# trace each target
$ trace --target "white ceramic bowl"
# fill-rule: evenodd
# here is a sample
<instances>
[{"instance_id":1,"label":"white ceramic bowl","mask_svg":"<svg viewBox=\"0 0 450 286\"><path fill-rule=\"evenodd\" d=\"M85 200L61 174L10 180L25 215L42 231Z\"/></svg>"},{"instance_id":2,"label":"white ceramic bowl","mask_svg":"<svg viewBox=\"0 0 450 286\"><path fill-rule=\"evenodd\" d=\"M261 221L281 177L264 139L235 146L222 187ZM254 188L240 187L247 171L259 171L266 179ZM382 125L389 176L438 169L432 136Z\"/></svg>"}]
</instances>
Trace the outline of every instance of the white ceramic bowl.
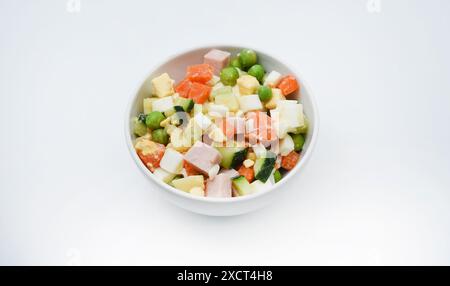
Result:
<instances>
[{"instance_id":1,"label":"white ceramic bowl","mask_svg":"<svg viewBox=\"0 0 450 286\"><path fill-rule=\"evenodd\" d=\"M277 183L271 188L248 196L229 198L214 198L194 196L176 189L154 177L152 173L146 168L137 155L133 146L133 141L135 138L132 131L132 123L131 118L135 116L142 111L143 98L150 96L151 83L151 79L166 71L177 82L184 78L186 67L190 65L202 63L203 59L203 55L213 48L225 50L230 52L235 56L243 47L231 46L207 46L182 52L168 59L154 69L152 71L138 89L136 93L132 95L126 111L125 126L126 143L133 159L138 167L147 178L155 184L154 191L160 192L169 200L175 204L185 209L202 214L216 216L226 216L242 214L258 209L273 201L279 193L288 190L274 190L280 188L284 183L294 178L298 172L305 164L311 155L315 144L318 132L318 114L316 104L310 90L305 83L304 79L295 71L279 59L257 49L253 49L257 52L259 62L264 66L267 71L275 70L284 75L288 74L292 74L296 77L300 84L300 99L304 107L304 112L309 119L310 125L306 138L301 157L295 168L285 175L281 181ZM298 94L293 96L298 98Z\"/></svg>"}]
</instances>

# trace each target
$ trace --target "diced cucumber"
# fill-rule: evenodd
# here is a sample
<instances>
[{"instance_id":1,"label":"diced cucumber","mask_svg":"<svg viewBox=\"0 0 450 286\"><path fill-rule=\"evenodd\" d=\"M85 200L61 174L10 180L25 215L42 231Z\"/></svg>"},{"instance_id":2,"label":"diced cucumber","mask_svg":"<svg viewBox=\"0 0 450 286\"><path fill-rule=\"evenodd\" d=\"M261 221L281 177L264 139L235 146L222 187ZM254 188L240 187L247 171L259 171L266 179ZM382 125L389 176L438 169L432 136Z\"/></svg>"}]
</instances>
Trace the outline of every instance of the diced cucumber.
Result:
<instances>
[{"instance_id":1,"label":"diced cucumber","mask_svg":"<svg viewBox=\"0 0 450 286\"><path fill-rule=\"evenodd\" d=\"M235 190L236 189L241 197L242 196L243 196L251 194L253 192L253 188L244 176L240 176L233 179L232 180L232 184Z\"/></svg>"},{"instance_id":2,"label":"diced cucumber","mask_svg":"<svg viewBox=\"0 0 450 286\"><path fill-rule=\"evenodd\" d=\"M147 128L146 124L142 122L136 117L134 117L133 119L134 127L133 125L133 130L134 134L140 137L140 136L144 136L147 132Z\"/></svg>"},{"instance_id":3,"label":"diced cucumber","mask_svg":"<svg viewBox=\"0 0 450 286\"><path fill-rule=\"evenodd\" d=\"M164 114L166 117L170 117L171 119L170 123L173 125L178 126L184 124L182 123L186 123L187 125L188 118L187 114L182 106L177 105L172 108L164 112Z\"/></svg>"},{"instance_id":4,"label":"diced cucumber","mask_svg":"<svg viewBox=\"0 0 450 286\"><path fill-rule=\"evenodd\" d=\"M174 103L177 106L181 106L185 112L190 112L194 106L194 102L192 99L182 98L184 97L180 97L176 99Z\"/></svg>"},{"instance_id":5,"label":"diced cucumber","mask_svg":"<svg viewBox=\"0 0 450 286\"><path fill-rule=\"evenodd\" d=\"M168 183L172 181L176 175L168 172L164 170L161 168L157 168L153 173L157 178L166 183Z\"/></svg>"},{"instance_id":6,"label":"diced cucumber","mask_svg":"<svg viewBox=\"0 0 450 286\"><path fill-rule=\"evenodd\" d=\"M294 145L294 149L296 152L300 152L302 150L305 140L303 134L293 134L291 135Z\"/></svg>"},{"instance_id":7,"label":"diced cucumber","mask_svg":"<svg viewBox=\"0 0 450 286\"><path fill-rule=\"evenodd\" d=\"M274 173L274 181L275 183L279 182L282 178L282 175L280 171L278 170L277 169Z\"/></svg>"},{"instance_id":8,"label":"diced cucumber","mask_svg":"<svg viewBox=\"0 0 450 286\"><path fill-rule=\"evenodd\" d=\"M256 159L254 166L255 178L255 179L259 180L264 183L267 181L271 174L274 168L276 160L276 155L272 152L268 151L265 157L260 158Z\"/></svg>"},{"instance_id":9,"label":"diced cucumber","mask_svg":"<svg viewBox=\"0 0 450 286\"><path fill-rule=\"evenodd\" d=\"M183 177L183 175L178 174L176 175L175 176L168 184L173 187L175 187L172 182L178 179L184 178Z\"/></svg>"},{"instance_id":10,"label":"diced cucumber","mask_svg":"<svg viewBox=\"0 0 450 286\"><path fill-rule=\"evenodd\" d=\"M295 134L306 134L308 132L309 126L309 121L307 117L305 115L304 118L304 122L303 126L297 127L294 132L291 133Z\"/></svg>"},{"instance_id":11,"label":"diced cucumber","mask_svg":"<svg viewBox=\"0 0 450 286\"><path fill-rule=\"evenodd\" d=\"M142 113L139 113L138 118L138 120L145 124L146 120L146 114Z\"/></svg>"},{"instance_id":12,"label":"diced cucumber","mask_svg":"<svg viewBox=\"0 0 450 286\"><path fill-rule=\"evenodd\" d=\"M247 148L243 147L229 147L226 146L222 147L216 147L216 148L222 156L222 161L221 159L220 165L224 168L228 169L237 167L238 166L245 160L247 152Z\"/></svg>"},{"instance_id":13,"label":"diced cucumber","mask_svg":"<svg viewBox=\"0 0 450 286\"><path fill-rule=\"evenodd\" d=\"M165 111L162 113L166 116L164 117L168 117L176 113L177 112L184 112L184 110L182 106L177 105Z\"/></svg>"}]
</instances>

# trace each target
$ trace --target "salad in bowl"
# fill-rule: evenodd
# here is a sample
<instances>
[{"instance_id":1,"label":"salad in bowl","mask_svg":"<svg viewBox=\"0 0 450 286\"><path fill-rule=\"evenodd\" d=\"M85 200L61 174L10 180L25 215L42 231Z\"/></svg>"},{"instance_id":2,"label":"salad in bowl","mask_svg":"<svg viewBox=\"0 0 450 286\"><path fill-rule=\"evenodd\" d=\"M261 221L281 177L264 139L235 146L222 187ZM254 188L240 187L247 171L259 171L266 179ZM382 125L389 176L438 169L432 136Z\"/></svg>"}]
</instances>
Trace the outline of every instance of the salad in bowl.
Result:
<instances>
[{"instance_id":1,"label":"salad in bowl","mask_svg":"<svg viewBox=\"0 0 450 286\"><path fill-rule=\"evenodd\" d=\"M161 71L146 82L146 94L132 119L131 131L134 135L132 142L134 151L147 171L157 180L191 196L199 197L222 198L232 200L239 197L253 196L282 182L289 172L295 168L303 154L303 148L311 125L303 109L300 81L291 73L283 73L262 63L257 52L251 49L242 49L236 52L225 49L212 48L205 52L201 60L184 66L180 65L176 72Z\"/></svg>"}]
</instances>

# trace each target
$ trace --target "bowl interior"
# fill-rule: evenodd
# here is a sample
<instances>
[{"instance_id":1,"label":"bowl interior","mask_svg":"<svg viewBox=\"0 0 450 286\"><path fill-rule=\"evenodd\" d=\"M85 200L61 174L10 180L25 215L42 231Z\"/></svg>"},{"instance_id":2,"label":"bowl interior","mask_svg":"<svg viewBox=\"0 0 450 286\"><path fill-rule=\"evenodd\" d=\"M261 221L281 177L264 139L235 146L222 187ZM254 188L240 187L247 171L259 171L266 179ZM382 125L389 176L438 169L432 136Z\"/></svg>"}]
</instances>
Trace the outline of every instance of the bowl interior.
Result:
<instances>
[{"instance_id":1,"label":"bowl interior","mask_svg":"<svg viewBox=\"0 0 450 286\"><path fill-rule=\"evenodd\" d=\"M203 57L210 49L215 48L225 50L231 52L233 57L243 48L230 46L209 46L211 47L198 48L178 55L165 62L152 71L139 88L137 93L132 100L128 115L128 126L130 143L136 138L132 131L133 128L131 119L143 110L143 99L151 96L151 79L165 72L169 74L171 78L175 80L175 84L182 80L185 75L187 66L202 63ZM297 99L299 98L304 107L304 112L308 119L310 124L303 149L300 161L297 165L300 165L301 161L305 159L305 154L309 153L310 147L314 133L317 132L315 127L316 121L315 106L307 87L299 74L290 69L287 65L268 55L255 49L258 55L258 60L264 67L268 71L276 70L283 75L290 74L294 75L300 83L300 91L291 95L288 99ZM156 182L168 189L172 189L169 185ZM158 180L148 172L148 173L154 181ZM299 169L296 168L289 172L294 172ZM141 162L141 167L146 168Z\"/></svg>"}]
</instances>

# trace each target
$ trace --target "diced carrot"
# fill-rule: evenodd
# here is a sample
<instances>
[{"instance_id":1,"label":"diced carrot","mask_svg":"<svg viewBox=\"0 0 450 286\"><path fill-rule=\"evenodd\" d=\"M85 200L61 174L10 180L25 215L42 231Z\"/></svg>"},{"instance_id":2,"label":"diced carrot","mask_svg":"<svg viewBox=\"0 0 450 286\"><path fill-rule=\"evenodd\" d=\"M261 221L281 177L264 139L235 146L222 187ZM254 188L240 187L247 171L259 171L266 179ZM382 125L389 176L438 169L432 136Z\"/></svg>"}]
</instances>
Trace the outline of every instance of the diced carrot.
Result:
<instances>
[{"instance_id":1,"label":"diced carrot","mask_svg":"<svg viewBox=\"0 0 450 286\"><path fill-rule=\"evenodd\" d=\"M277 136L275 131L271 125L271 118L266 113L262 112L248 112L245 117L247 122L246 135L251 143L254 144L261 142L266 143L272 140L276 139Z\"/></svg>"},{"instance_id":2,"label":"diced carrot","mask_svg":"<svg viewBox=\"0 0 450 286\"><path fill-rule=\"evenodd\" d=\"M278 85L278 87L282 92L283 95L288 95L294 92L299 89L299 85L297 81L294 76L290 75L286 75L288 76L283 77Z\"/></svg>"},{"instance_id":3,"label":"diced carrot","mask_svg":"<svg viewBox=\"0 0 450 286\"><path fill-rule=\"evenodd\" d=\"M283 156L281 160L281 167L287 170L290 170L294 168L298 161L300 156L299 153L295 152L296 151L291 151L287 156Z\"/></svg>"},{"instance_id":4,"label":"diced carrot","mask_svg":"<svg viewBox=\"0 0 450 286\"><path fill-rule=\"evenodd\" d=\"M187 69L187 75L186 77L190 80L194 82L205 83L212 79L214 70L212 66L208 64L197 64L199 65L188 66Z\"/></svg>"},{"instance_id":5,"label":"diced carrot","mask_svg":"<svg viewBox=\"0 0 450 286\"><path fill-rule=\"evenodd\" d=\"M247 181L251 183L254 179L254 169L252 167L248 168L242 165L239 169L238 172L241 176L244 176L247 180Z\"/></svg>"},{"instance_id":6,"label":"diced carrot","mask_svg":"<svg viewBox=\"0 0 450 286\"><path fill-rule=\"evenodd\" d=\"M196 175L200 175L201 174L197 169L196 167L186 161L184 161L184 167L188 176Z\"/></svg>"},{"instance_id":7,"label":"diced carrot","mask_svg":"<svg viewBox=\"0 0 450 286\"><path fill-rule=\"evenodd\" d=\"M211 91L211 87L200 83L194 82L191 87L188 94L188 98L193 99L194 102L198 104L202 104L208 100Z\"/></svg>"},{"instance_id":8,"label":"diced carrot","mask_svg":"<svg viewBox=\"0 0 450 286\"><path fill-rule=\"evenodd\" d=\"M182 97L187 98L192 85L192 83L189 79L185 79L179 83L175 88L175 91Z\"/></svg>"},{"instance_id":9,"label":"diced carrot","mask_svg":"<svg viewBox=\"0 0 450 286\"><path fill-rule=\"evenodd\" d=\"M151 151L153 152L144 155L142 151L143 150L137 150L137 153L141 160L150 171L153 172L160 166L160 162L165 152L165 146L161 144L157 143L155 143L155 148Z\"/></svg>"}]
</instances>

